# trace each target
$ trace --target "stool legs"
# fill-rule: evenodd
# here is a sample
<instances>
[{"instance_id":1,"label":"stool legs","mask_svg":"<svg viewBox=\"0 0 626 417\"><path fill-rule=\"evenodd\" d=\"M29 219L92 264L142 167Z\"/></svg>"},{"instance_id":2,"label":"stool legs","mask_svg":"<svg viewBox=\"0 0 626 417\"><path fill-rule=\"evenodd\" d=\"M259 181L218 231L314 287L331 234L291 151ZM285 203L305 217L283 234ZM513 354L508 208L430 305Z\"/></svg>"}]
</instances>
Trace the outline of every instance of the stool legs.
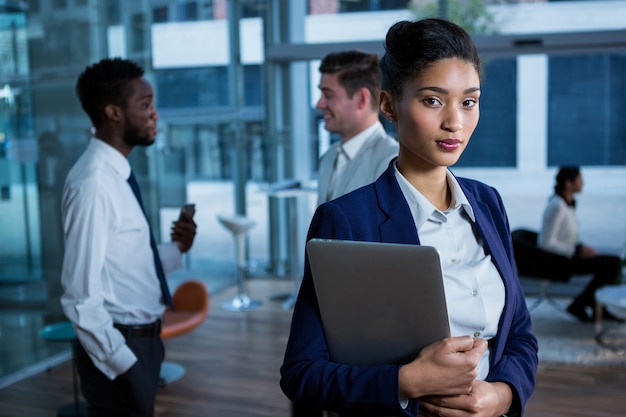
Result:
<instances>
[{"instance_id":1,"label":"stool legs","mask_svg":"<svg viewBox=\"0 0 626 417\"><path fill-rule=\"evenodd\" d=\"M230 301L222 304L223 308L230 311L241 311L253 309L258 307L262 304L260 301L251 299L247 294L245 289L246 273L247 268L245 258L245 233L241 232L234 234L235 240L236 256L237 278L237 295Z\"/></svg>"},{"instance_id":2,"label":"stool legs","mask_svg":"<svg viewBox=\"0 0 626 417\"><path fill-rule=\"evenodd\" d=\"M72 346L72 371L73 393L74 401L73 403L64 405L57 410L57 417L82 417L87 416L87 403L81 402L79 398L80 394L77 371L75 362L74 357L74 346Z\"/></svg>"},{"instance_id":3,"label":"stool legs","mask_svg":"<svg viewBox=\"0 0 626 417\"><path fill-rule=\"evenodd\" d=\"M45 326L39 333L42 338L49 341L58 342L70 342L71 346L72 384L73 382L73 403L66 404L58 408L57 413L57 417L78 417L87 416L87 403L80 401L80 393L78 373L76 368L75 355L75 348L74 344L77 343L75 333L71 323L68 321L64 321Z\"/></svg>"}]
</instances>

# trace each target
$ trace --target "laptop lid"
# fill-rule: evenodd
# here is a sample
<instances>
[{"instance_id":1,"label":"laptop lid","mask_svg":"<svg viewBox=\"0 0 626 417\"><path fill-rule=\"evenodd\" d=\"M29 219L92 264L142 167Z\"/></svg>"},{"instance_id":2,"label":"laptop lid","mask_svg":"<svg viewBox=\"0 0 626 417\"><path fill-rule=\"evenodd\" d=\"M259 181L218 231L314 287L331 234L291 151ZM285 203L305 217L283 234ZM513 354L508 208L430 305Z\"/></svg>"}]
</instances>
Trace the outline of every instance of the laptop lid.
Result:
<instances>
[{"instance_id":1,"label":"laptop lid","mask_svg":"<svg viewBox=\"0 0 626 417\"><path fill-rule=\"evenodd\" d=\"M405 364L415 359L422 348L434 342L450 335L440 259L435 247L415 245L335 240L313 239L307 242L306 248L331 359L336 362L362 366L371 366L383 364Z\"/></svg>"}]
</instances>

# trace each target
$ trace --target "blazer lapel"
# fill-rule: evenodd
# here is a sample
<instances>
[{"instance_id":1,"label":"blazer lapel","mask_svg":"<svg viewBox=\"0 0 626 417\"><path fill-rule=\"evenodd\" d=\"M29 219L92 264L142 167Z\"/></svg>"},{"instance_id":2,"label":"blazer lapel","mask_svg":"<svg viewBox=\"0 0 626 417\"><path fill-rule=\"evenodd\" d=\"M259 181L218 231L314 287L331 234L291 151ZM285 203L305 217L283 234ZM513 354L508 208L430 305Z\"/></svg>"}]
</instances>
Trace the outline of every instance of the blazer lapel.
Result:
<instances>
[{"instance_id":1,"label":"blazer lapel","mask_svg":"<svg viewBox=\"0 0 626 417\"><path fill-rule=\"evenodd\" d=\"M411 212L402 192L395 178L395 170L394 166L396 157L390 163L388 169L384 172L374 184L374 187L381 211L385 214L386 218L379 226L381 238L382 242L392 243L413 244L420 244L419 240Z\"/></svg>"}]
</instances>

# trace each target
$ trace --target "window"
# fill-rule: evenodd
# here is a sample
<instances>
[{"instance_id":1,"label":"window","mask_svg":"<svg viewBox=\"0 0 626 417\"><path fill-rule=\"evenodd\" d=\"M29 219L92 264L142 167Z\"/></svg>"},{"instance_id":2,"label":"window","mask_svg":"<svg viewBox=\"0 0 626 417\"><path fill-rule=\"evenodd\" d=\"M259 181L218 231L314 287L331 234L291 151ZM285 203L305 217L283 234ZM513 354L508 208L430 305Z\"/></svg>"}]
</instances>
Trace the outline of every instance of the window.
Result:
<instances>
[{"instance_id":1,"label":"window","mask_svg":"<svg viewBox=\"0 0 626 417\"><path fill-rule=\"evenodd\" d=\"M137 52L141 52L146 49L146 45L145 38L147 34L147 24L146 19L144 14L134 14L131 19L131 33L132 51Z\"/></svg>"},{"instance_id":2,"label":"window","mask_svg":"<svg viewBox=\"0 0 626 417\"><path fill-rule=\"evenodd\" d=\"M186 2L179 4L178 13L178 21L194 21L198 20L198 11L196 2Z\"/></svg>"},{"instance_id":3,"label":"window","mask_svg":"<svg viewBox=\"0 0 626 417\"><path fill-rule=\"evenodd\" d=\"M261 17L266 6L264 0L252 0L250 1L242 2L241 7L241 18Z\"/></svg>"},{"instance_id":4,"label":"window","mask_svg":"<svg viewBox=\"0 0 626 417\"><path fill-rule=\"evenodd\" d=\"M387 10L406 9L411 1L408 0L340 0L340 12L351 12L370 11Z\"/></svg>"},{"instance_id":5,"label":"window","mask_svg":"<svg viewBox=\"0 0 626 417\"><path fill-rule=\"evenodd\" d=\"M247 65L243 67L244 89L244 106L262 106L265 92L263 86L263 74L261 65Z\"/></svg>"},{"instance_id":6,"label":"window","mask_svg":"<svg viewBox=\"0 0 626 417\"><path fill-rule=\"evenodd\" d=\"M168 21L168 8L167 6L163 6L161 7L157 7L152 10L153 19L153 23L163 23Z\"/></svg>"},{"instance_id":7,"label":"window","mask_svg":"<svg viewBox=\"0 0 626 417\"><path fill-rule=\"evenodd\" d=\"M121 12L120 7L119 0L110 0L105 3L106 11L105 9L106 16L108 23L112 25L116 25L121 23Z\"/></svg>"},{"instance_id":8,"label":"window","mask_svg":"<svg viewBox=\"0 0 626 417\"><path fill-rule=\"evenodd\" d=\"M624 166L626 162L626 118L626 55L601 54L602 55L557 56L549 58L548 141L548 165L555 166L566 164L606 166L617 165Z\"/></svg>"},{"instance_id":9,"label":"window","mask_svg":"<svg viewBox=\"0 0 626 417\"><path fill-rule=\"evenodd\" d=\"M156 70L156 77L159 95L159 108L207 107L227 106L229 101L228 88L228 72L226 67L210 67L206 68Z\"/></svg>"},{"instance_id":10,"label":"window","mask_svg":"<svg viewBox=\"0 0 626 417\"><path fill-rule=\"evenodd\" d=\"M40 9L40 0L29 0L28 3L28 12L33 13L39 13Z\"/></svg>"}]
</instances>

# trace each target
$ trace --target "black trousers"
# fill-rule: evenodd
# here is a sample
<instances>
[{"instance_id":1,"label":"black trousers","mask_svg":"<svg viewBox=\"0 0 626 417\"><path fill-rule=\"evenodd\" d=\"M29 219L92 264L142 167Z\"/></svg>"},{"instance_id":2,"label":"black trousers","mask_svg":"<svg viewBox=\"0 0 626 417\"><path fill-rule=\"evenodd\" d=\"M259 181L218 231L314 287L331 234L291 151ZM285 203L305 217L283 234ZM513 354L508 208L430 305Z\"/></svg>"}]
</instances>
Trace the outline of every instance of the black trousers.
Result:
<instances>
[{"instance_id":1,"label":"black trousers","mask_svg":"<svg viewBox=\"0 0 626 417\"><path fill-rule=\"evenodd\" d=\"M125 335L127 344L139 360L133 365L125 375L121 375L112 381L98 369L94 365L81 344L77 341L73 342L74 358L79 376L82 393L88 404L88 417L153 417L157 389L159 385L160 367L164 357L164 346L158 333L150 336L137 337Z\"/></svg>"},{"instance_id":2,"label":"black trousers","mask_svg":"<svg viewBox=\"0 0 626 417\"><path fill-rule=\"evenodd\" d=\"M572 304L579 306L586 306L595 307L595 291L602 286L615 284L621 269L621 260L618 256L602 255L591 258L582 258L575 256L569 260L569 270L572 275L581 274L593 274L593 278L579 295L576 296Z\"/></svg>"}]
</instances>

